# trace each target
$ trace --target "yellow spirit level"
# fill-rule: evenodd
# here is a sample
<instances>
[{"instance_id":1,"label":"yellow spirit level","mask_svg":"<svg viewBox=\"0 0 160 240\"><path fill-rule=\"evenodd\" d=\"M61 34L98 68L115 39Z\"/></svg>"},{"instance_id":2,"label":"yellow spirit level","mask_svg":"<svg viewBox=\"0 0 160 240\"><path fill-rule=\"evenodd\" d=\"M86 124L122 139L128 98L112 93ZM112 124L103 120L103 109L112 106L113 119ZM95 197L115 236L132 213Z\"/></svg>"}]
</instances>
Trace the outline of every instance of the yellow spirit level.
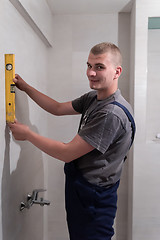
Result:
<instances>
[{"instance_id":1,"label":"yellow spirit level","mask_svg":"<svg viewBox=\"0 0 160 240\"><path fill-rule=\"evenodd\" d=\"M5 54L5 89L6 107L6 120L7 122L11 122L13 123L15 119L15 85L13 81L13 78L15 78L15 55L13 54Z\"/></svg>"}]
</instances>

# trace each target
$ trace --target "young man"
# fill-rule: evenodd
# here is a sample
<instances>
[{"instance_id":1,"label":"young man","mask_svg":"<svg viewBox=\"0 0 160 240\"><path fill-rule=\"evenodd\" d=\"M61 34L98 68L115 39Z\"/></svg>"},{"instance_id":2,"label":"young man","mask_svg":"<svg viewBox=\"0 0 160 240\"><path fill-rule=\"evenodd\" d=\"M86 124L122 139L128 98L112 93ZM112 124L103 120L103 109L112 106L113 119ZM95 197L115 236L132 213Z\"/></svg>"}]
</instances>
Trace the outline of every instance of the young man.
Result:
<instances>
[{"instance_id":1,"label":"young man","mask_svg":"<svg viewBox=\"0 0 160 240\"><path fill-rule=\"evenodd\" d=\"M110 240L114 233L113 226L117 205L117 190L124 160L133 140L132 124L134 124L133 120L129 119L128 115L124 109L128 108L130 118L132 118L132 110L130 105L122 96L118 87L118 79L122 71L122 58L119 48L113 44L105 42L94 46L90 51L87 63L87 75L92 91L71 102L60 103L41 93L29 85L18 75L16 75L14 81L17 87L23 91L37 103L41 107L52 114L60 116L69 114L82 114L79 129L77 135L68 144L43 137L32 131L26 126L17 121L13 124L8 124L16 140L27 140L46 153L60 160L65 162L66 186L65 191L67 219L68 227L71 240Z\"/></svg>"}]
</instances>

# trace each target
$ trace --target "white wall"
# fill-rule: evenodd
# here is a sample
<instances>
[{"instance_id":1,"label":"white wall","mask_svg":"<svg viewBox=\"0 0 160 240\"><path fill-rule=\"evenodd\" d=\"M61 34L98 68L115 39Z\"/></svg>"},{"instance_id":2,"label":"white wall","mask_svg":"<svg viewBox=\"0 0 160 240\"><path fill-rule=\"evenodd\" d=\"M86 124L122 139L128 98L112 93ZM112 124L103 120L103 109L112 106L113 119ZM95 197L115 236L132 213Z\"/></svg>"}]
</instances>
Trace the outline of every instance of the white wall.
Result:
<instances>
[{"instance_id":1,"label":"white wall","mask_svg":"<svg viewBox=\"0 0 160 240\"><path fill-rule=\"evenodd\" d=\"M48 92L50 96L55 98L60 101L66 101L71 100L90 90L88 85L88 81L85 73L86 71L86 64L89 52L91 47L96 44L103 41L110 41L118 45L122 48L122 53L124 56L124 71L119 84L120 88L122 87L122 92L125 97L129 99L129 57L130 41L129 34L130 30L129 26L130 22L130 14L121 14L119 17L118 14L105 14L103 15L78 15L54 16L53 28L54 36L54 45L50 55L50 78ZM65 219L64 204L64 185L63 164L59 162L54 162L51 158L49 161L48 179L49 187L49 199L53 199L53 208L50 208L49 215L49 236L48 240L52 239L61 240L67 239L66 235L67 231ZM72 139L77 132L79 121L79 117L55 117L49 116L48 133L50 137L66 142ZM119 208L116 226L117 236L117 240L127 240L127 191L128 186L127 183L127 165L126 163L119 195Z\"/></svg>"},{"instance_id":2,"label":"white wall","mask_svg":"<svg viewBox=\"0 0 160 240\"><path fill-rule=\"evenodd\" d=\"M11 239L20 240L36 239L41 240L46 239L47 235L46 214L47 209L39 206L34 206L30 209L22 212L19 211L20 201L26 201L27 193L32 193L33 189L47 187L47 180L45 176L47 167L46 164L47 157L27 142L16 142L12 138L6 125L5 112L5 73L4 54L9 53L15 53L15 64L16 72L20 74L26 81L42 91L46 93L46 80L48 76L48 52L49 50L31 27L24 19L12 4L11 1L1 0L0 13L0 30L1 34L0 41L0 77L1 81L0 96L0 133L1 131L0 138L0 177L1 181L0 216L0 239L7 240ZM47 125L46 127L47 117L24 93L22 93L16 89L16 116L18 120L30 126L34 131L39 132L44 135L46 135ZM45 16L46 12L41 9L42 16Z\"/></svg>"},{"instance_id":3,"label":"white wall","mask_svg":"<svg viewBox=\"0 0 160 240\"><path fill-rule=\"evenodd\" d=\"M148 112L147 88L150 86L147 83L147 75L148 31L148 17L160 16L160 2L157 0L144 0L140 1L136 0L134 5L133 20L133 48L135 45L135 50L132 56L134 58L132 67L132 76L134 79L134 107L137 126L136 140L134 145L133 172L133 193L132 226L132 233L129 239L138 240L136 239L154 240L158 240L160 235L160 230L159 226L160 220L160 213L159 200L160 196L159 189L160 179L159 174L160 164L159 160L160 150L160 144L151 140L147 141L147 127L148 121L146 121ZM152 96L153 100L152 105L154 108L154 92L152 92ZM152 121L152 125L154 125L154 121ZM158 131L158 126L155 132ZM158 108L158 102L156 106Z\"/></svg>"}]
</instances>

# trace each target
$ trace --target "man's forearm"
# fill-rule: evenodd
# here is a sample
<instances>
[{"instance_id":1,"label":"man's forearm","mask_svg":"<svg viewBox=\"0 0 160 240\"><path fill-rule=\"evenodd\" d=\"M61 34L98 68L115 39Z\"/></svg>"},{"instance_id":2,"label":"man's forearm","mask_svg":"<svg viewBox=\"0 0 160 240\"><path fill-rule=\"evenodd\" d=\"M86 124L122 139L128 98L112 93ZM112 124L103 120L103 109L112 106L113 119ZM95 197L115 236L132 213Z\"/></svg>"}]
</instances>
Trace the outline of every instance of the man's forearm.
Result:
<instances>
[{"instance_id":1,"label":"man's forearm","mask_svg":"<svg viewBox=\"0 0 160 240\"><path fill-rule=\"evenodd\" d=\"M26 86L25 91L30 98L34 101L42 108L48 112L55 115L59 115L58 114L59 103L46 95L37 90L36 89L29 85L27 85L27 88Z\"/></svg>"},{"instance_id":2,"label":"man's forearm","mask_svg":"<svg viewBox=\"0 0 160 240\"><path fill-rule=\"evenodd\" d=\"M28 84L17 74L15 74L15 78L13 80L17 88L21 90L22 91L26 92L26 94L42 108L48 112L54 115L60 116L64 115L68 115L77 114L77 112L73 109L71 101L62 103L58 102L37 90Z\"/></svg>"},{"instance_id":3,"label":"man's forearm","mask_svg":"<svg viewBox=\"0 0 160 240\"><path fill-rule=\"evenodd\" d=\"M27 136L27 140L42 151L51 156L64 162L68 162L72 160L74 159L69 159L69 157L67 157L67 147L65 143L51 139L41 136L38 134L32 131L30 131Z\"/></svg>"},{"instance_id":4,"label":"man's forearm","mask_svg":"<svg viewBox=\"0 0 160 240\"><path fill-rule=\"evenodd\" d=\"M78 134L73 138L73 140L67 143L65 143L51 139L41 136L38 134L30 130L29 130L27 134L26 140L27 140L42 151L51 156L66 163L69 162L70 162L86 154L94 149L94 147L89 144L82 139Z\"/></svg>"}]
</instances>

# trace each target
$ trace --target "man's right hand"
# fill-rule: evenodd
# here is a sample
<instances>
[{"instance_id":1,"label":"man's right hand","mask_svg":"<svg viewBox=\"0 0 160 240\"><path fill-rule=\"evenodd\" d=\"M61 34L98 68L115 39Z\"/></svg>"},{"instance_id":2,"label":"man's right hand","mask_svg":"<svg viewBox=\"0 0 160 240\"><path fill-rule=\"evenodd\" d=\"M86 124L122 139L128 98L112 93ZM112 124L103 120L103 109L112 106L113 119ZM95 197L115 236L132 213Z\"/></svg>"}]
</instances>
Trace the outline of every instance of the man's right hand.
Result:
<instances>
[{"instance_id":1,"label":"man's right hand","mask_svg":"<svg viewBox=\"0 0 160 240\"><path fill-rule=\"evenodd\" d=\"M14 84L15 82L16 87L22 91L25 91L28 85L18 74L15 74L15 78L13 80Z\"/></svg>"}]
</instances>

